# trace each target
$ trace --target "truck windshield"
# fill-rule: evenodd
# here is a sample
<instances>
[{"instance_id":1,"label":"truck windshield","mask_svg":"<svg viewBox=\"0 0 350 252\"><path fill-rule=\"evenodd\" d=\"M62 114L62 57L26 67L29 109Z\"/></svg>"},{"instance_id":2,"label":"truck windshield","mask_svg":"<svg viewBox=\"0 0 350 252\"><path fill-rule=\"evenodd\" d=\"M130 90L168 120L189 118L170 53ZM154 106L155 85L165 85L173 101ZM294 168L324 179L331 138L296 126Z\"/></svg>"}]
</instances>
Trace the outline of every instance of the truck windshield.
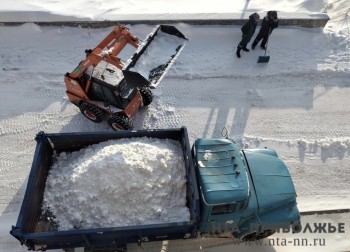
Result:
<instances>
[{"instance_id":1,"label":"truck windshield","mask_svg":"<svg viewBox=\"0 0 350 252\"><path fill-rule=\"evenodd\" d=\"M234 212L236 207L236 203L230 203L228 204L216 205L212 207L212 209L211 214L214 215L225 214Z\"/></svg>"}]
</instances>

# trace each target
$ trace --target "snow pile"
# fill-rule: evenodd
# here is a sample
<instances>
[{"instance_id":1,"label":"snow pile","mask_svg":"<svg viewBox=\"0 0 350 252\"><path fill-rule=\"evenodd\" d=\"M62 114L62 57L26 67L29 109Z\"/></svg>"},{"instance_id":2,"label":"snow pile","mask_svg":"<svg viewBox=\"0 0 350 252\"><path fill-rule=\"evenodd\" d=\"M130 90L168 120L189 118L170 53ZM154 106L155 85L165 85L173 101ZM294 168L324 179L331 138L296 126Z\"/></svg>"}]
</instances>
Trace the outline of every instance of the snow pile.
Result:
<instances>
[{"instance_id":1,"label":"snow pile","mask_svg":"<svg viewBox=\"0 0 350 252\"><path fill-rule=\"evenodd\" d=\"M44 213L48 208L56 218L60 230L112 227L145 224L188 221L190 217L189 211L186 205L186 175L184 161L180 144L174 140L146 138L131 138L127 139L111 140L87 147L76 152L68 153L61 153L55 161L48 175L42 209Z\"/></svg>"}]
</instances>

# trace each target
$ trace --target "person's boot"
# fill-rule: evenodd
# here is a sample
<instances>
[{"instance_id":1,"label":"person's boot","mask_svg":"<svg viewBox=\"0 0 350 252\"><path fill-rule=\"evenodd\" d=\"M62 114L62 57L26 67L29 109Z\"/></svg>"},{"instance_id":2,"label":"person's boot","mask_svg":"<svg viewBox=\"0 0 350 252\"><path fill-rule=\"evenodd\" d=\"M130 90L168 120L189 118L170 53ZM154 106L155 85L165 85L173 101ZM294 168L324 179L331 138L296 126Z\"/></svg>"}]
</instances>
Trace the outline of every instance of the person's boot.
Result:
<instances>
[{"instance_id":1,"label":"person's boot","mask_svg":"<svg viewBox=\"0 0 350 252\"><path fill-rule=\"evenodd\" d=\"M251 47L252 49L253 50L254 50L258 42L254 40L254 41Z\"/></svg>"},{"instance_id":2,"label":"person's boot","mask_svg":"<svg viewBox=\"0 0 350 252\"><path fill-rule=\"evenodd\" d=\"M267 48L265 44L262 44L260 45L261 49L266 50Z\"/></svg>"},{"instance_id":3,"label":"person's boot","mask_svg":"<svg viewBox=\"0 0 350 252\"><path fill-rule=\"evenodd\" d=\"M236 54L239 59L241 57L240 52L242 48L241 48L238 44Z\"/></svg>"},{"instance_id":4,"label":"person's boot","mask_svg":"<svg viewBox=\"0 0 350 252\"><path fill-rule=\"evenodd\" d=\"M250 51L246 46L242 48L244 51L249 52Z\"/></svg>"}]
</instances>

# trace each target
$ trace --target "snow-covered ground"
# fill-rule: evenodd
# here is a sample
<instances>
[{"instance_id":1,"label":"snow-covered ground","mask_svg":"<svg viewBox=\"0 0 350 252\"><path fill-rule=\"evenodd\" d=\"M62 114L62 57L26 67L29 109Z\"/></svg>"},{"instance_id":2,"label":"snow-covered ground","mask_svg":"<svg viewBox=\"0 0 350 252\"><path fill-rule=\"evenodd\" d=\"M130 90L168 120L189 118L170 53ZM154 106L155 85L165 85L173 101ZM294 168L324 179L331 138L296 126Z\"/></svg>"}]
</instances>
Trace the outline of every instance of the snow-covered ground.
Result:
<instances>
[{"instance_id":1,"label":"snow-covered ground","mask_svg":"<svg viewBox=\"0 0 350 252\"><path fill-rule=\"evenodd\" d=\"M0 12L3 17L10 13L28 17L28 13L70 16L100 20L119 14L156 13L191 13L257 12L262 16L270 9L292 13L327 11L331 19L325 28L280 27L273 32L269 42L267 53L271 58L269 64L256 64L257 58L265 52L257 49L248 53L243 52L239 60L235 55L235 49L241 38L240 27L213 25L199 26L180 23L175 26L190 39L182 53L154 93L154 102L135 117L135 129L187 127L192 142L199 137L221 137L224 127L230 136L246 147L270 147L275 149L288 166L296 187L300 210L350 208L350 60L350 4L348 0L311 1L307 0L283 1L242 0L238 1L219 0L214 3L193 0L166 2L158 0L148 1L96 1L76 0L64 4L60 1L46 0L19 0L2 2ZM106 123L94 124L81 115L78 109L69 102L65 95L64 74L73 70L84 56L84 50L96 46L112 28L92 29L61 27L39 27L31 22L20 26L0 26L0 85L1 89L0 102L0 192L0 251L26 251L9 233L16 220L22 201L36 143L33 139L38 131L53 132L112 131ZM345 222L345 233L302 233L300 237L325 239L325 246L317 246L317 251L342 251L350 249L349 232L349 213L303 217L303 223L331 223L335 225ZM257 249L265 251L314 251L316 246L275 246L258 245ZM155 26L145 25L127 25L133 34L143 39ZM214 248L220 251L247 251L254 248L249 245L239 247L233 244ZM211 246L197 241L191 248L197 249ZM181 250L185 250L186 243L169 242ZM133 53L134 48L129 48L121 55L126 58ZM295 237L291 234L277 234L274 238ZM205 243L214 245L223 244L222 240Z\"/></svg>"}]
</instances>

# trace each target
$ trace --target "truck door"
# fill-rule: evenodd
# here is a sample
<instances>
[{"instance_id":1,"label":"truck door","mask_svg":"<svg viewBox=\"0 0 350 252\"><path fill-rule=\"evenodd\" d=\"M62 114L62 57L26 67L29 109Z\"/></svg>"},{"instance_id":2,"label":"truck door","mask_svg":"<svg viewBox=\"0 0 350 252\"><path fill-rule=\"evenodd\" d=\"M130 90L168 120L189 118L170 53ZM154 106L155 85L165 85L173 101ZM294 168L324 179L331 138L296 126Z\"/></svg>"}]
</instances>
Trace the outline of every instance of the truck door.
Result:
<instances>
[{"instance_id":1,"label":"truck door","mask_svg":"<svg viewBox=\"0 0 350 252\"><path fill-rule=\"evenodd\" d=\"M237 231L238 224L239 218L234 214L237 210L237 204L238 203L235 202L231 203L215 205L210 206L210 212L206 226L206 231L213 234L221 233L225 233L227 232L232 233Z\"/></svg>"}]
</instances>

